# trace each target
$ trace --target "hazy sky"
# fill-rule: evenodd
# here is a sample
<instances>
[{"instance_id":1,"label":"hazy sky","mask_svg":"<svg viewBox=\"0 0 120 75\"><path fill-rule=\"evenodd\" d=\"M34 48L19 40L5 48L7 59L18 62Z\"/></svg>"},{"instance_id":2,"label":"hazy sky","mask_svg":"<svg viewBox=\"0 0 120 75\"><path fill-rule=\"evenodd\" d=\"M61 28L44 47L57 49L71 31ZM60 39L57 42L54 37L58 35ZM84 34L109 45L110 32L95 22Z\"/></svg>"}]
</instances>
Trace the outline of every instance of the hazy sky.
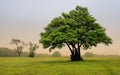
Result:
<instances>
[{"instance_id":1,"label":"hazy sky","mask_svg":"<svg viewBox=\"0 0 120 75\"><path fill-rule=\"evenodd\" d=\"M96 48L92 48L91 50L88 50L99 54L105 53L103 54L120 54L120 29L119 31L120 25L120 0L80 0L0 0L0 47L13 47L9 45L11 39L16 38L20 39L26 42L32 41L33 42L38 43L39 41L39 34L42 30L43 32L43 28L48 25L53 18L56 17L60 16L62 12L67 12L75 8L76 5L87 7L91 15L93 15L102 26L106 28L106 31L109 37L110 36L113 40L113 44L107 47L102 45L100 45ZM41 46L39 51L42 52L43 51L42 46Z\"/></svg>"}]
</instances>

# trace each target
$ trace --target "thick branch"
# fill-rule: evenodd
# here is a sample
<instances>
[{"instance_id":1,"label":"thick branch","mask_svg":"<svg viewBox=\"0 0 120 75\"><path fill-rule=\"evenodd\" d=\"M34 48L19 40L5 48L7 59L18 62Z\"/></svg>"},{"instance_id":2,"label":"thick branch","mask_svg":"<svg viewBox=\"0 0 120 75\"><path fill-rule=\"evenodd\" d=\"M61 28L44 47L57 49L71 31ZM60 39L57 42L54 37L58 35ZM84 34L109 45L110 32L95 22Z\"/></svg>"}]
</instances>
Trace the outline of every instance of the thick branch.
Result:
<instances>
[{"instance_id":1,"label":"thick branch","mask_svg":"<svg viewBox=\"0 0 120 75\"><path fill-rule=\"evenodd\" d=\"M75 48L76 51L77 49L74 43L70 43L73 48Z\"/></svg>"},{"instance_id":2,"label":"thick branch","mask_svg":"<svg viewBox=\"0 0 120 75\"><path fill-rule=\"evenodd\" d=\"M65 40L65 42L69 49L72 54L73 54L73 52L71 48L67 42Z\"/></svg>"},{"instance_id":3,"label":"thick branch","mask_svg":"<svg viewBox=\"0 0 120 75\"><path fill-rule=\"evenodd\" d=\"M78 44L77 47L78 45L78 50L77 50L79 54L80 52L80 45L78 40Z\"/></svg>"},{"instance_id":4,"label":"thick branch","mask_svg":"<svg viewBox=\"0 0 120 75\"><path fill-rule=\"evenodd\" d=\"M78 50L73 42L69 44L73 47L74 53L75 55L78 54Z\"/></svg>"},{"instance_id":5,"label":"thick branch","mask_svg":"<svg viewBox=\"0 0 120 75\"><path fill-rule=\"evenodd\" d=\"M78 44L78 53L81 54L80 51L81 45L82 47L83 43L79 44L78 42L79 46Z\"/></svg>"}]
</instances>

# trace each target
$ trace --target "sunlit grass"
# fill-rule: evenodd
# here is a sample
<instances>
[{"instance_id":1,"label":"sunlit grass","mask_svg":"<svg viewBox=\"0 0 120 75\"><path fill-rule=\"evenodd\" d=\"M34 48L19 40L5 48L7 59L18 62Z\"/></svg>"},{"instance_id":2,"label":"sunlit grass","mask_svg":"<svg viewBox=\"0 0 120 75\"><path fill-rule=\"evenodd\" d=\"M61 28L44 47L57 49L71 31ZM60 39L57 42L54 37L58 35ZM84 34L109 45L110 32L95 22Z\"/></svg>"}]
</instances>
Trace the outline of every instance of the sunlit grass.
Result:
<instances>
[{"instance_id":1,"label":"sunlit grass","mask_svg":"<svg viewBox=\"0 0 120 75\"><path fill-rule=\"evenodd\" d=\"M120 75L120 58L118 57L97 57L83 58L86 60L84 61L71 62L68 57L60 57L54 58L52 57L38 58L39 57L35 58L20 57L13 58L8 57L6 58L0 58L0 75L43 75L41 74L46 75Z\"/></svg>"}]
</instances>

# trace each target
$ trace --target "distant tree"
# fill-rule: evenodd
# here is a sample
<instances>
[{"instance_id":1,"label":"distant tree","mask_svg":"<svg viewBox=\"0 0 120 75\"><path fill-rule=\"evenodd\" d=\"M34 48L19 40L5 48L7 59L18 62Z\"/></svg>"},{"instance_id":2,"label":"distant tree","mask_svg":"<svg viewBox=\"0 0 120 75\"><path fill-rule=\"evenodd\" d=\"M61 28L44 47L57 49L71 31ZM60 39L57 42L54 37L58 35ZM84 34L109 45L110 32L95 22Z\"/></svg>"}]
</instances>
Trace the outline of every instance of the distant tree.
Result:
<instances>
[{"instance_id":1,"label":"distant tree","mask_svg":"<svg viewBox=\"0 0 120 75\"><path fill-rule=\"evenodd\" d=\"M68 13L62 13L62 16L58 17L53 19L49 25L45 28L45 32L42 32L41 35L40 43L44 44L43 45L43 48L49 48L50 51L55 48L61 48L65 46L65 45L68 46L69 49L71 53L71 59L72 61L76 61L83 60L81 56L81 51L80 51L82 47L85 50L92 47L93 46L97 47L97 44L104 43L106 45L112 44L112 39L106 35L105 30L104 26L103 28L99 23L97 23L95 18L91 15L89 13L87 9L87 8L79 6L76 6L76 9L72 10Z\"/></svg>"},{"instance_id":2,"label":"distant tree","mask_svg":"<svg viewBox=\"0 0 120 75\"><path fill-rule=\"evenodd\" d=\"M61 55L62 54L58 51L54 51L56 52L53 52L52 56L55 57L60 57Z\"/></svg>"},{"instance_id":3,"label":"distant tree","mask_svg":"<svg viewBox=\"0 0 120 75\"><path fill-rule=\"evenodd\" d=\"M26 44L22 41L18 39L12 39L10 44L12 44L16 45L16 49L15 47L16 53L19 55L17 56L21 56L22 52L23 49Z\"/></svg>"},{"instance_id":4,"label":"distant tree","mask_svg":"<svg viewBox=\"0 0 120 75\"><path fill-rule=\"evenodd\" d=\"M36 44L32 44L34 43L29 42L29 51L30 49L29 57L34 57L35 53L35 50L40 47Z\"/></svg>"},{"instance_id":5,"label":"distant tree","mask_svg":"<svg viewBox=\"0 0 120 75\"><path fill-rule=\"evenodd\" d=\"M91 52L86 52L85 55L87 57L93 57L95 55Z\"/></svg>"}]
</instances>

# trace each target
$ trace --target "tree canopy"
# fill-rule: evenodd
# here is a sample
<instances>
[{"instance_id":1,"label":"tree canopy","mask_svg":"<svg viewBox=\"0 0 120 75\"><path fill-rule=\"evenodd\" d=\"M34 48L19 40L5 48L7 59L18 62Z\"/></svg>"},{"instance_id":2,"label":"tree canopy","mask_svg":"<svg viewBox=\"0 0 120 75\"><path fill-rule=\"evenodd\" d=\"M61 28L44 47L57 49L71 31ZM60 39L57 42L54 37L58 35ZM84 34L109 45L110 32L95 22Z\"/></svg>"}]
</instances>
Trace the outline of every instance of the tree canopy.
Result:
<instances>
[{"instance_id":1,"label":"tree canopy","mask_svg":"<svg viewBox=\"0 0 120 75\"><path fill-rule=\"evenodd\" d=\"M19 55L17 56L21 56L21 54L23 49L26 44L22 41L18 39L12 39L10 43L11 44L12 44L16 45L16 49L15 47L16 53Z\"/></svg>"},{"instance_id":2,"label":"tree canopy","mask_svg":"<svg viewBox=\"0 0 120 75\"><path fill-rule=\"evenodd\" d=\"M73 10L72 10L68 13L62 13L62 15L58 17L53 19L51 22L51 24L50 22L46 28L45 26L45 31L40 34L41 36L40 43L42 43L44 48L49 48L50 51L55 48L61 48L66 45L67 45L70 51L72 56L71 55L71 59L76 60L81 60L80 55L80 49L81 47L85 50L92 47L93 46L97 47L97 44L104 43L106 45L112 44L112 39L108 36L107 36L105 32L105 28L103 27L98 23L97 23L95 18L91 15L89 13L86 7L76 6L77 7ZM77 57L75 56L78 55ZM76 59L77 58L79 59Z\"/></svg>"}]
</instances>

